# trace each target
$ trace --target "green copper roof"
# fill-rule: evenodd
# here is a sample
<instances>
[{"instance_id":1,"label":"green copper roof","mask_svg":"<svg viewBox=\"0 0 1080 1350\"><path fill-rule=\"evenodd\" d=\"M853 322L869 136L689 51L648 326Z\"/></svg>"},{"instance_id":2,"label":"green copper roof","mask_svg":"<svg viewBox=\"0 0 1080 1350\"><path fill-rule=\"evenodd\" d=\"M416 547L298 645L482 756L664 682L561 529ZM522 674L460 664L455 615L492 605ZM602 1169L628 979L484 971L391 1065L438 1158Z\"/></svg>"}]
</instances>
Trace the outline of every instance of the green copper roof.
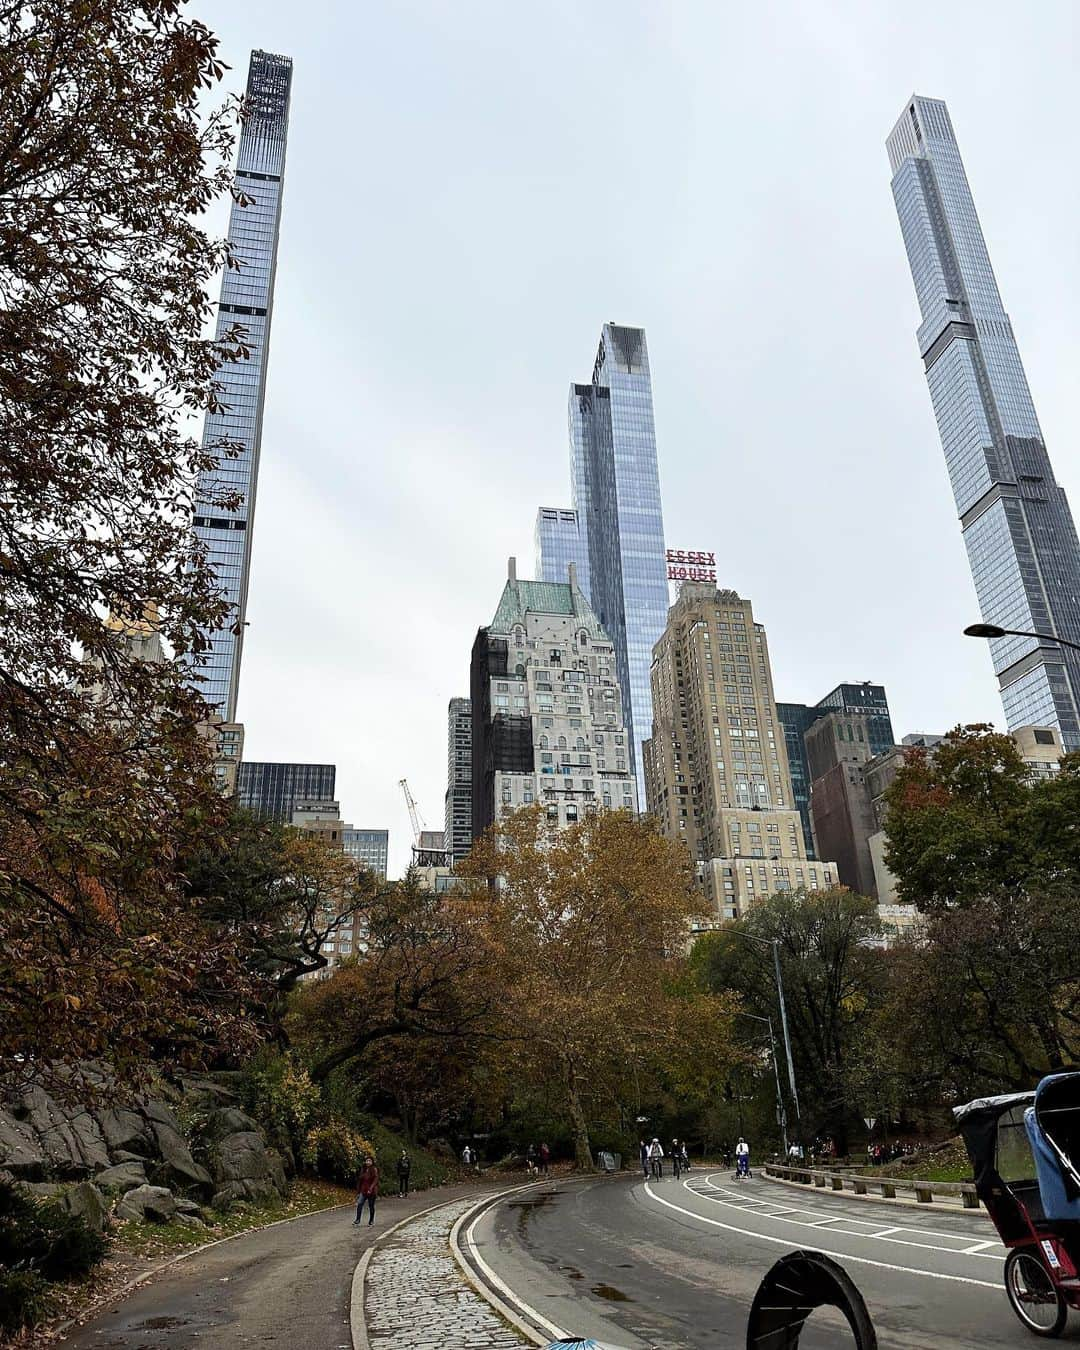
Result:
<instances>
[{"instance_id":1,"label":"green copper roof","mask_svg":"<svg viewBox=\"0 0 1080 1350\"><path fill-rule=\"evenodd\" d=\"M516 624L523 625L528 612L553 615L575 616L590 635L607 640L599 621L580 589L567 583L556 583L521 580L508 580L490 627L492 632L499 633L507 632Z\"/></svg>"}]
</instances>

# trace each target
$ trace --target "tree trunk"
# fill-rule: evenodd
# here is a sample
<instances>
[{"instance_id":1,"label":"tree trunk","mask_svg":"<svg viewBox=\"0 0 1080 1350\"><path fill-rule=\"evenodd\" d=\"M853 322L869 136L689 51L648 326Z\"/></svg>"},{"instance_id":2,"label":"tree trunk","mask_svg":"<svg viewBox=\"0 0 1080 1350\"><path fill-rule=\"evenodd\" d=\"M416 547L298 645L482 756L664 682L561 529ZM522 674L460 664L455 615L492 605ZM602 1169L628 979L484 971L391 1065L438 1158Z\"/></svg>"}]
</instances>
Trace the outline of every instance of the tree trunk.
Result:
<instances>
[{"instance_id":1,"label":"tree trunk","mask_svg":"<svg viewBox=\"0 0 1080 1350\"><path fill-rule=\"evenodd\" d=\"M575 1069L572 1063L566 1061L565 1070L566 1099L574 1139L576 1165L579 1170L592 1171L594 1167L587 1124L577 1090Z\"/></svg>"}]
</instances>

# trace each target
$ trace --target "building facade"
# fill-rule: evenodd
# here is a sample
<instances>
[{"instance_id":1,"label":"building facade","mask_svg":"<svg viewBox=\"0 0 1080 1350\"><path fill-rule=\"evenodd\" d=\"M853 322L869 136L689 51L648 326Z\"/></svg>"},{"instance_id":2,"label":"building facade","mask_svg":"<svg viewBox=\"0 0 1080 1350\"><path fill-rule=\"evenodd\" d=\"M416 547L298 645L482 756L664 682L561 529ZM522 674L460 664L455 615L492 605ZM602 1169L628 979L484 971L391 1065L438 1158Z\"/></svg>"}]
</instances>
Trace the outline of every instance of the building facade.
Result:
<instances>
[{"instance_id":1,"label":"building facade","mask_svg":"<svg viewBox=\"0 0 1080 1350\"><path fill-rule=\"evenodd\" d=\"M235 722L239 675L248 592L252 542L286 152L292 69L291 59L256 50L251 55L245 99L247 112L240 133L235 188L249 203L232 205L228 237L241 266L226 268L222 282L217 323L218 338L237 324L244 326L248 357L223 365L216 375L222 386L219 409L205 415L202 447L212 451L225 442L240 448L235 457L221 454L214 466L199 477L194 508L194 529L232 609L232 623L205 634L208 646L203 663L193 670L193 682L209 704L227 722ZM224 500L237 495L242 499L230 508Z\"/></svg>"},{"instance_id":2,"label":"building facade","mask_svg":"<svg viewBox=\"0 0 1080 1350\"><path fill-rule=\"evenodd\" d=\"M386 880L388 867L388 830L358 829L347 825L342 832L342 847L344 852L382 879Z\"/></svg>"},{"instance_id":3,"label":"building facade","mask_svg":"<svg viewBox=\"0 0 1080 1350\"><path fill-rule=\"evenodd\" d=\"M859 894L876 898L876 883L869 841L877 827L871 797L865 778L865 766L874 756L869 715L832 711L817 719L806 734L806 750L811 779L810 810L817 856L835 859L839 882Z\"/></svg>"},{"instance_id":4,"label":"building facade","mask_svg":"<svg viewBox=\"0 0 1080 1350\"><path fill-rule=\"evenodd\" d=\"M653 646L665 627L668 598L666 558L649 359L644 330L607 323L603 328L590 384L571 384L568 410L573 509L540 508L536 523L537 576L545 582L565 583L568 564L574 563L579 585L615 648L618 680L625 704L632 767L637 779L639 800L644 802L644 774L639 744L652 733L650 670Z\"/></svg>"},{"instance_id":5,"label":"building facade","mask_svg":"<svg viewBox=\"0 0 1080 1350\"><path fill-rule=\"evenodd\" d=\"M445 796L444 834L449 865L455 865L467 856L472 844L471 818L472 808L472 729L471 704L469 698L451 698L448 708L447 766L447 788Z\"/></svg>"},{"instance_id":6,"label":"building facade","mask_svg":"<svg viewBox=\"0 0 1080 1350\"><path fill-rule=\"evenodd\" d=\"M624 706L613 645L577 583L573 566L566 584L518 580L514 559L493 621L477 633L471 663L472 757L472 828L474 840L506 812L537 801L544 803L551 822L566 826L599 809L638 809Z\"/></svg>"},{"instance_id":7,"label":"building facade","mask_svg":"<svg viewBox=\"0 0 1080 1350\"><path fill-rule=\"evenodd\" d=\"M326 764L298 764L271 762L245 762L240 763L237 775L237 805L258 815L283 823L289 823L298 804L306 802L333 802L335 795L336 766Z\"/></svg>"},{"instance_id":8,"label":"building facade","mask_svg":"<svg viewBox=\"0 0 1080 1350\"><path fill-rule=\"evenodd\" d=\"M652 668L653 735L644 747L648 807L665 837L686 843L706 893L715 907L715 921L737 918L759 899L780 891L823 888L836 884L836 864L808 859L799 812L795 807L783 731L777 716L765 628L754 620L750 601L709 584L687 582L669 612L666 628L655 646Z\"/></svg>"},{"instance_id":9,"label":"building facade","mask_svg":"<svg viewBox=\"0 0 1080 1350\"><path fill-rule=\"evenodd\" d=\"M1080 643L1080 544L1066 496L1054 477L1008 314L1004 310L946 104L917 96L909 100L887 141L894 196L922 318L918 341L983 621L1003 628L1052 635L1045 640L1004 636L989 643L1009 729L1029 725L1058 727L1065 749L1080 749L1080 654L1058 645L1053 636Z\"/></svg>"},{"instance_id":10,"label":"building facade","mask_svg":"<svg viewBox=\"0 0 1080 1350\"><path fill-rule=\"evenodd\" d=\"M893 730L884 686L865 681L840 684L815 705L777 703L777 713L783 728L791 775L794 800L802 819L805 844L809 858L817 857L809 806L810 801L811 775L807 756L805 738L811 726L831 711L867 717L873 754L884 753L893 743Z\"/></svg>"}]
</instances>

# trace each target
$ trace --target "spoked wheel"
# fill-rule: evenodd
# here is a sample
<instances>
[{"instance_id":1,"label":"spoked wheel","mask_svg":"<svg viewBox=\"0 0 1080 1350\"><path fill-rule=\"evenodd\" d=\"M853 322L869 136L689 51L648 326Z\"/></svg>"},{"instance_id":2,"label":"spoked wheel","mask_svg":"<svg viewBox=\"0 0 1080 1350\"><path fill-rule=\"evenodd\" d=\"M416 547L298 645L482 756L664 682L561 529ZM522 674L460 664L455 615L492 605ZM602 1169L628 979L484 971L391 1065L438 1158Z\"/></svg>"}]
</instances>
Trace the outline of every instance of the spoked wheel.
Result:
<instances>
[{"instance_id":1,"label":"spoked wheel","mask_svg":"<svg viewBox=\"0 0 1080 1350\"><path fill-rule=\"evenodd\" d=\"M1014 1249L1008 1255L1005 1265L1005 1282L1007 1295L1016 1315L1029 1331L1039 1336L1051 1338L1060 1336L1066 1324L1068 1309L1064 1298L1040 1260L1030 1249Z\"/></svg>"}]
</instances>

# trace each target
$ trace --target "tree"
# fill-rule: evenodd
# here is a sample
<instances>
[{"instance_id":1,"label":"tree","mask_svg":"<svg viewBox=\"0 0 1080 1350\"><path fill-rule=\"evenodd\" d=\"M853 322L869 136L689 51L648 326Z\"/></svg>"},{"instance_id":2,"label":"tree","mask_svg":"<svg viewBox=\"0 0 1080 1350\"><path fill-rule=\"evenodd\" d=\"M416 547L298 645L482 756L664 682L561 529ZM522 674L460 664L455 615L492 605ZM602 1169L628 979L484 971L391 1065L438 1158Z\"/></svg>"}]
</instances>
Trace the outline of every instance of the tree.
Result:
<instances>
[{"instance_id":1,"label":"tree","mask_svg":"<svg viewBox=\"0 0 1080 1350\"><path fill-rule=\"evenodd\" d=\"M464 1054L471 1040L493 1034L500 989L486 932L486 908L463 897L423 892L414 872L375 896L368 911L364 949L353 959L338 967L330 978L298 989L286 1024L290 1035L311 1061L314 1081L323 1082L337 1069L362 1072L376 1053L396 1053L404 1061L410 1059L416 1041L440 1046L447 1057Z\"/></svg>"},{"instance_id":2,"label":"tree","mask_svg":"<svg viewBox=\"0 0 1080 1350\"><path fill-rule=\"evenodd\" d=\"M929 913L1020 881L1030 870L1028 841L1018 824L1031 795L1025 766L1011 738L980 724L957 728L929 751L921 747L912 749L887 792L887 864L896 875L898 897Z\"/></svg>"},{"instance_id":3,"label":"tree","mask_svg":"<svg viewBox=\"0 0 1080 1350\"><path fill-rule=\"evenodd\" d=\"M193 828L216 810L205 745L195 731L206 705L188 689L182 662L199 658L202 630L225 620L225 605L189 527L195 479L219 447L203 452L184 419L217 403L216 369L245 351L240 331L207 340L208 284L229 253L201 228L207 206L227 187L232 115L228 107L204 116L201 100L223 73L215 39L201 24L183 19L181 0L0 0L0 1064L24 1066L59 1053L135 1058L142 1052L198 1056L216 1044L243 1045L245 970L229 937L204 925L198 902L182 893L173 867ZM177 662L140 660L110 615L150 614Z\"/></svg>"},{"instance_id":4,"label":"tree","mask_svg":"<svg viewBox=\"0 0 1080 1350\"><path fill-rule=\"evenodd\" d=\"M218 836L201 836L192 855L181 863L188 894L202 898L204 919L242 938L251 970L273 982L280 995L289 994L303 977L328 968L327 945L331 939L351 936L355 925L365 923L382 888L379 877L318 836L260 819L246 811L234 809Z\"/></svg>"},{"instance_id":5,"label":"tree","mask_svg":"<svg viewBox=\"0 0 1080 1350\"><path fill-rule=\"evenodd\" d=\"M842 888L827 891L778 893L759 903L737 924L698 939L690 959L704 990L737 992L746 1011L778 1020L771 943L778 939L787 1010L805 1132L831 1133L840 1152L845 1151L848 1129L855 1114L849 1077L849 1055L871 1024L884 992L883 954L867 942L877 936L878 925L874 903ZM742 932L765 941L766 946L738 937Z\"/></svg>"},{"instance_id":6,"label":"tree","mask_svg":"<svg viewBox=\"0 0 1080 1350\"><path fill-rule=\"evenodd\" d=\"M476 843L457 875L472 895L488 897L488 933L501 974L503 1034L515 1043L524 1079L557 1087L572 1131L578 1166L592 1167L588 1109L596 1103L615 1098L629 1065L651 1074L679 1038L688 1010L671 983L682 962L691 919L704 912L704 900L694 888L690 861L685 849L660 837L650 823L621 812L604 812L559 830L539 805L513 812ZM722 1045L731 1043L720 1024L716 1031Z\"/></svg>"}]
</instances>

